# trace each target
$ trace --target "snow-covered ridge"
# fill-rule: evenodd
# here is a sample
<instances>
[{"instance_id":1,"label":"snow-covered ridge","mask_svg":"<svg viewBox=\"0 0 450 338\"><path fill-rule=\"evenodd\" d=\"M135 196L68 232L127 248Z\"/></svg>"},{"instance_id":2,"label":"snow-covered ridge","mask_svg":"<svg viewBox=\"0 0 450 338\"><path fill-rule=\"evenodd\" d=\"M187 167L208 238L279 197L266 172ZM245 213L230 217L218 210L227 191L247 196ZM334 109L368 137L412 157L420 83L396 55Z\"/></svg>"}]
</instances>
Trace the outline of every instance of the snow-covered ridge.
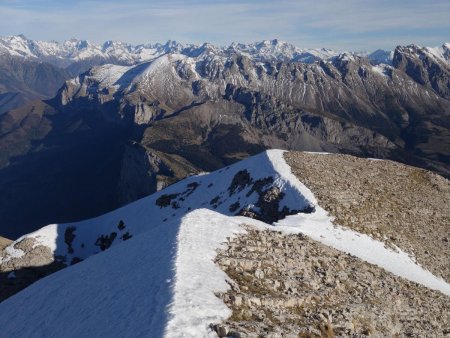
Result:
<instances>
[{"instance_id":1,"label":"snow-covered ridge","mask_svg":"<svg viewBox=\"0 0 450 338\"><path fill-rule=\"evenodd\" d=\"M236 53L248 56L256 61L299 61L309 63L340 54L329 49L302 49L285 42L277 40L265 40L261 42L248 44L234 43L226 47L219 47L206 43L201 45L183 44L173 41L169 41L164 44L159 43L149 44L133 45L117 41L110 41L97 45L85 40L70 39L62 43L31 40L22 35L0 37L0 54L5 53L15 56L19 56L27 58L34 58L55 63L64 63L69 64L75 62L95 58L101 58L113 62L120 62L124 64L133 64L150 60L167 53L179 53L191 56L195 56L209 52L223 56L228 56Z\"/></svg>"},{"instance_id":2,"label":"snow-covered ridge","mask_svg":"<svg viewBox=\"0 0 450 338\"><path fill-rule=\"evenodd\" d=\"M298 191L301 196L305 196L310 202L315 205L315 210L311 213L300 213L286 217L275 224L278 229L286 231L288 233L302 233L317 241L341 251L349 253L369 263L379 266L396 275L438 291L450 296L450 285L442 279L435 276L430 272L424 269L417 264L414 258L397 247L396 250L388 249L385 244L366 235L340 226L334 223L334 220L318 203L312 192L292 173L290 168L279 152L270 152L269 157L274 165L275 170L277 171L282 179L289 183L290 187Z\"/></svg>"},{"instance_id":3,"label":"snow-covered ridge","mask_svg":"<svg viewBox=\"0 0 450 338\"><path fill-rule=\"evenodd\" d=\"M414 260L400 250L396 251L386 248L384 244L369 237L335 225L330 217L318 204L312 192L293 175L280 150L271 150L212 173L188 178L155 194L99 217L81 222L50 225L17 240L10 248L25 238L33 239L35 244L49 247L55 255L64 257L67 264L82 259L81 263L71 266L40 281L0 304L0 336L27 336L74 337L86 335L116 337L130 336L175 337L216 337L208 325L222 321L230 315L230 310L213 294L227 290L226 275L213 262L217 248L228 238L245 231L240 225L247 224L263 229L274 229L290 233L303 233L315 240L349 253L398 275L450 295L450 286L416 264ZM20 258L21 252L9 250L10 256L2 260ZM261 222L244 216L258 217Z\"/></svg>"},{"instance_id":4,"label":"snow-covered ridge","mask_svg":"<svg viewBox=\"0 0 450 338\"><path fill-rule=\"evenodd\" d=\"M190 177L157 193L97 218L75 223L50 225L17 240L10 247L26 238L51 249L55 256L64 256L66 264L83 259L81 263L71 266L40 281L0 304L0 317L1 335L14 336L84 336L88 331L90 336L214 337L215 333L209 328L209 324L219 322L230 315L230 311L213 293L227 290L226 276L213 262L217 247L236 232L243 232L239 224L264 224L249 218L231 216L237 214L251 214L268 222L275 221L284 215L300 211L313 213L314 205L294 187L290 184L285 176L278 173L273 160L282 158L282 151L269 151L209 174ZM1 263L20 257L21 252L9 250ZM260 198L266 194L277 197L268 205ZM18 310L30 302L25 311Z\"/></svg>"},{"instance_id":5,"label":"snow-covered ridge","mask_svg":"<svg viewBox=\"0 0 450 338\"><path fill-rule=\"evenodd\" d=\"M316 206L314 213L292 215L285 218L275 224L278 229L286 231L288 233L302 233L315 240L339 250L353 255L369 263L379 266L396 275L438 291L450 296L450 284L418 265L414 257L408 254L397 247L393 250L386 247L385 243L374 239L369 236L335 224L334 220L318 203L311 191L291 173L289 165L281 159L277 159L278 154L272 152L274 166L280 174L283 177L304 196Z\"/></svg>"},{"instance_id":6,"label":"snow-covered ridge","mask_svg":"<svg viewBox=\"0 0 450 338\"><path fill-rule=\"evenodd\" d=\"M93 59L101 60L116 64L129 65L150 60L167 53L179 52L184 49L188 49L193 48L193 45L184 45L171 41L164 44L157 43L153 44L133 45L117 41L108 41L100 45L94 44L86 40L71 39L61 43L54 41L49 42L45 41L31 40L22 35L12 36L0 37L0 55L5 54L48 62L58 66L65 67L73 63Z\"/></svg>"},{"instance_id":7,"label":"snow-covered ridge","mask_svg":"<svg viewBox=\"0 0 450 338\"><path fill-rule=\"evenodd\" d=\"M228 216L236 215L242 213L253 213L262 219L273 222L285 215L303 210L310 212L315 207L308 197L304 196L276 171L270 158L272 151L268 151L210 174L190 177L179 182L159 192L99 217L79 222L63 224L52 224L20 238L12 244L19 242L25 238L33 238L37 245L41 244L49 247L56 256L63 256L67 265L74 259L84 259L105 249L101 242L113 237L110 246L115 246L132 237L161 226L174 219L181 219L187 212L200 208L207 208ZM266 214L265 206L260 203L259 199L265 193L275 189L280 196L276 203L279 214ZM69 231L74 237L69 246L64 240ZM4 256L3 261L10 259Z\"/></svg>"},{"instance_id":8,"label":"snow-covered ridge","mask_svg":"<svg viewBox=\"0 0 450 338\"><path fill-rule=\"evenodd\" d=\"M423 49L434 57L448 64L450 59L450 43L446 43L439 47L426 47Z\"/></svg>"}]
</instances>

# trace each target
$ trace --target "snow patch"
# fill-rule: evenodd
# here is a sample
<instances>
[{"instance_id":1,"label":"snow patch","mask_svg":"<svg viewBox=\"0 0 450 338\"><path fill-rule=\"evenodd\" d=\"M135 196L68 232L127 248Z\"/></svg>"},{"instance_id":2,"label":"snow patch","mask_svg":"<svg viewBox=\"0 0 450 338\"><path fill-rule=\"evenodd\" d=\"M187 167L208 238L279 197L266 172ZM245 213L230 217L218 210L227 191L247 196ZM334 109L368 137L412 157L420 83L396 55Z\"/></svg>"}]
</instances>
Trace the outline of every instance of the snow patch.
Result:
<instances>
[{"instance_id":1,"label":"snow patch","mask_svg":"<svg viewBox=\"0 0 450 338\"><path fill-rule=\"evenodd\" d=\"M441 47L426 47L424 48L430 55L436 59L445 63L448 65L450 65L450 59L448 59L448 55L446 58L446 48L448 52L448 44L445 44Z\"/></svg>"},{"instance_id":2,"label":"snow patch","mask_svg":"<svg viewBox=\"0 0 450 338\"><path fill-rule=\"evenodd\" d=\"M118 87L117 83L122 76L129 70L134 67L120 66L110 64L92 68L92 78L98 82L99 88L103 88Z\"/></svg>"},{"instance_id":3,"label":"snow patch","mask_svg":"<svg viewBox=\"0 0 450 338\"><path fill-rule=\"evenodd\" d=\"M56 224L53 224L46 226L37 231L30 234L30 237L33 237L36 241L36 242L33 247L39 246L37 245L42 245L47 247L54 252L57 248L57 244L56 239L58 235L58 225Z\"/></svg>"},{"instance_id":4,"label":"snow patch","mask_svg":"<svg viewBox=\"0 0 450 338\"><path fill-rule=\"evenodd\" d=\"M388 66L381 64L380 65L374 66L372 66L372 70L377 74L383 76L385 78L389 78L388 74L387 73L387 68Z\"/></svg>"}]
</instances>

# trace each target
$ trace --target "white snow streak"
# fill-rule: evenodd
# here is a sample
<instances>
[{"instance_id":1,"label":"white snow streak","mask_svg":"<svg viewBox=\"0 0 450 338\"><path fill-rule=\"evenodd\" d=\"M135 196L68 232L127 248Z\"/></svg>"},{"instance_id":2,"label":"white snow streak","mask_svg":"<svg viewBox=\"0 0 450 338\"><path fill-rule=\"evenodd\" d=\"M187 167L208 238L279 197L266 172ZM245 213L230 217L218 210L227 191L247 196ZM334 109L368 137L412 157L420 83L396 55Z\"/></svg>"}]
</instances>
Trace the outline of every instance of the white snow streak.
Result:
<instances>
[{"instance_id":1,"label":"white snow streak","mask_svg":"<svg viewBox=\"0 0 450 338\"><path fill-rule=\"evenodd\" d=\"M386 74L386 70L388 66L381 64L380 65L374 66L372 68L373 71L378 74L384 77L384 78L388 78L390 77Z\"/></svg>"},{"instance_id":2,"label":"white snow streak","mask_svg":"<svg viewBox=\"0 0 450 338\"><path fill-rule=\"evenodd\" d=\"M450 296L450 285L443 280L437 277L417 264L414 259L400 249L396 252L386 247L385 244L368 236L337 225L333 224L333 220L324 209L319 206L311 191L292 174L291 169L282 156L282 152L269 152L269 154L274 166L281 176L289 180L290 184L297 188L302 195L305 196L316 205L316 209L314 213L308 214L300 214L287 217L276 224L278 229L290 232L300 232L324 244L353 255L365 261L383 268L388 271L396 275L438 291Z\"/></svg>"},{"instance_id":3,"label":"white snow streak","mask_svg":"<svg viewBox=\"0 0 450 338\"><path fill-rule=\"evenodd\" d=\"M178 237L178 252L175 266L176 278L172 307L169 312L172 317L168 324L166 338L195 337L201 332L206 332L210 323L218 323L230 316L231 312L220 299L215 296L215 292L226 292L229 287L225 281L228 277L213 261L216 255L216 250L225 242L227 237L232 237L233 233L244 232L239 226L240 222L239 218L230 217L205 209L200 209L189 214L183 218ZM215 333L209 331L208 336L216 337Z\"/></svg>"}]
</instances>

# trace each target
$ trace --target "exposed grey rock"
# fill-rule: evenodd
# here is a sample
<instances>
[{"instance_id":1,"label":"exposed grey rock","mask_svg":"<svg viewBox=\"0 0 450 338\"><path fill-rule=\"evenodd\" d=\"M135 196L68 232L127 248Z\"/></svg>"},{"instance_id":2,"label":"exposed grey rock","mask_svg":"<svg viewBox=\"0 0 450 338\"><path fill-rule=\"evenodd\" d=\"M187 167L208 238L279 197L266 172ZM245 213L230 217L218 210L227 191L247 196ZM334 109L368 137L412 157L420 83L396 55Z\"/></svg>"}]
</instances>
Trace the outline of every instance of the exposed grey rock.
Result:
<instances>
[{"instance_id":1,"label":"exposed grey rock","mask_svg":"<svg viewBox=\"0 0 450 338\"><path fill-rule=\"evenodd\" d=\"M226 293L218 296L232 309L232 316L216 327L226 328L227 332L236 332L242 337L358 337L370 335L378 337L407 336L425 337L430 336L445 337L449 329L449 306L448 297L438 292L405 280L356 258L309 239L302 235L286 235L273 231L259 231L247 226L247 234L239 236L229 241L224 249L219 250L216 261L238 287L234 287Z\"/></svg>"},{"instance_id":2,"label":"exposed grey rock","mask_svg":"<svg viewBox=\"0 0 450 338\"><path fill-rule=\"evenodd\" d=\"M108 235L102 235L96 239L95 245L99 247L101 251L107 250L112 244L117 236L117 232L113 232Z\"/></svg>"},{"instance_id":3,"label":"exposed grey rock","mask_svg":"<svg viewBox=\"0 0 450 338\"><path fill-rule=\"evenodd\" d=\"M222 325L216 325L215 324L214 329L219 337L227 337L228 335L228 331L229 331L227 327Z\"/></svg>"},{"instance_id":4,"label":"exposed grey rock","mask_svg":"<svg viewBox=\"0 0 450 338\"><path fill-rule=\"evenodd\" d=\"M0 263L0 302L23 289L37 280L66 266L54 257L52 252L48 247L41 245L35 245L35 240L30 238L26 238L14 245L14 249L23 251L21 257L12 257L8 260ZM0 257L4 258L7 256L0 251Z\"/></svg>"},{"instance_id":5,"label":"exposed grey rock","mask_svg":"<svg viewBox=\"0 0 450 338\"><path fill-rule=\"evenodd\" d=\"M443 97L448 99L450 94L450 88L449 84L450 78L450 73L448 65L448 57L446 62L429 54L424 48L414 45L410 45L404 47L400 46L396 48L393 58L393 66L403 71L416 81L418 83L433 90Z\"/></svg>"},{"instance_id":6,"label":"exposed grey rock","mask_svg":"<svg viewBox=\"0 0 450 338\"><path fill-rule=\"evenodd\" d=\"M74 233L75 233L76 228L74 227L67 227L64 234L64 242L67 244L68 248L68 253L71 254L74 252L72 247L72 243L76 236Z\"/></svg>"}]
</instances>

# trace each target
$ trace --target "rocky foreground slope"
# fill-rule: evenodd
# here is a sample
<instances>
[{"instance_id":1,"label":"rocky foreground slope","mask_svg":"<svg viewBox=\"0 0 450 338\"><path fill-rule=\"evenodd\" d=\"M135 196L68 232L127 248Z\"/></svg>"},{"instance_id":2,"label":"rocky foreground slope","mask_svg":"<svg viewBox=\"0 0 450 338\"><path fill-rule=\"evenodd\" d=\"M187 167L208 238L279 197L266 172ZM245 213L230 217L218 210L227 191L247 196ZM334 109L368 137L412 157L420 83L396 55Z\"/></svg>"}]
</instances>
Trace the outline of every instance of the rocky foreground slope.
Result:
<instances>
[{"instance_id":1,"label":"rocky foreground slope","mask_svg":"<svg viewBox=\"0 0 450 338\"><path fill-rule=\"evenodd\" d=\"M247 227L247 233L227 242L227 248L219 251L216 261L232 280L230 290L218 296L234 311L226 321L215 326L219 336L244 337L363 337L367 336L384 337L446 337L450 332L449 297L420 285L398 277L374 265L369 264L355 257L324 245L301 234L292 235Z\"/></svg>"},{"instance_id":2,"label":"rocky foreground slope","mask_svg":"<svg viewBox=\"0 0 450 338\"><path fill-rule=\"evenodd\" d=\"M446 239L450 231L445 205L450 184L446 179L421 170L390 162L361 159L349 156L300 153L271 150L207 175L193 176L150 196L98 218L75 223L49 225L8 245L0 255L0 270L10 285L19 284L27 272L57 265L63 270L50 275L0 303L0 336L82 336L89 332L90 336L221 337L365 336L442 337L448 335L450 284L439 276L446 277L445 262L449 260L446 251L432 250L433 241ZM384 197L383 209L369 208L368 213L374 221L374 231L369 231L369 220L360 224L365 214L357 209L348 209L348 205L363 205L372 198L365 192L374 184ZM401 213L393 207L399 198L391 193L394 182L405 186L404 200L414 206L417 194L428 198L421 208L412 207ZM386 213L405 216L403 231ZM427 229L428 238L422 238L415 224ZM432 259L420 248L416 237L421 238ZM331 191L328 196L322 182L328 182ZM395 241L392 237L392 227L397 228Z\"/></svg>"},{"instance_id":3,"label":"rocky foreground slope","mask_svg":"<svg viewBox=\"0 0 450 338\"><path fill-rule=\"evenodd\" d=\"M219 296L233 311L232 317L215 327L218 333L245 337L268 336L272 337L311 336L331 337L335 336L356 337L367 336L396 337L444 337L450 334L448 297L405 280L347 254L321 244L304 235L287 235L247 227L247 233L229 241L226 248L219 251L216 261L232 280L230 291ZM450 198L450 186L447 180L433 173L389 161L359 159L348 155L341 155L289 152L284 155L293 172L316 196L320 205L328 211L336 223L369 235L391 247L407 251L423 266L449 282L450 255L448 242L450 233L450 215L448 209Z\"/></svg>"}]
</instances>

